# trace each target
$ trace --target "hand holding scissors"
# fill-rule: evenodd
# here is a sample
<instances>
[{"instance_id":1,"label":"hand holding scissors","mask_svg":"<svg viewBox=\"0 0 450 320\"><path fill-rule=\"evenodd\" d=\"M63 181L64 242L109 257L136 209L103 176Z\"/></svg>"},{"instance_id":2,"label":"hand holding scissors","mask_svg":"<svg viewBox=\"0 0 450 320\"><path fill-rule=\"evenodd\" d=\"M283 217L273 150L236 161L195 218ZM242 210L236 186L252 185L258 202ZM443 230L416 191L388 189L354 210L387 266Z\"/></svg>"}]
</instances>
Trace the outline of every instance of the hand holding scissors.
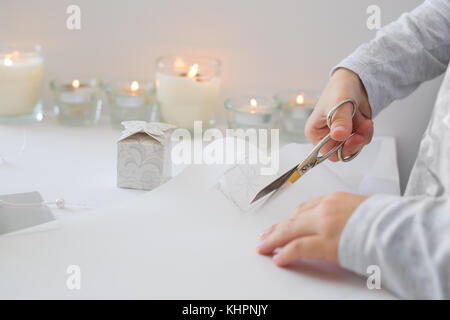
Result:
<instances>
[{"instance_id":1,"label":"hand holding scissors","mask_svg":"<svg viewBox=\"0 0 450 320\"><path fill-rule=\"evenodd\" d=\"M307 157L300 163L269 184L256 194L255 198L250 202L252 203L260 199L278 189L287 181L293 183L311 169L322 162L327 159L333 154L337 152L339 160L345 162L351 161L353 159L359 154L360 150L352 155L345 157L342 154L342 148L344 144L354 133L351 134L346 140L338 142L335 146L324 155L320 155L320 151L326 143L327 144L331 139L331 135L329 132L313 149ZM357 110L357 106L355 101L351 99L347 99L340 102L333 107L328 113L326 121L327 121L327 125L331 130L331 122L335 113L339 108L347 103L352 103L353 107L352 117L354 117Z\"/></svg>"}]
</instances>

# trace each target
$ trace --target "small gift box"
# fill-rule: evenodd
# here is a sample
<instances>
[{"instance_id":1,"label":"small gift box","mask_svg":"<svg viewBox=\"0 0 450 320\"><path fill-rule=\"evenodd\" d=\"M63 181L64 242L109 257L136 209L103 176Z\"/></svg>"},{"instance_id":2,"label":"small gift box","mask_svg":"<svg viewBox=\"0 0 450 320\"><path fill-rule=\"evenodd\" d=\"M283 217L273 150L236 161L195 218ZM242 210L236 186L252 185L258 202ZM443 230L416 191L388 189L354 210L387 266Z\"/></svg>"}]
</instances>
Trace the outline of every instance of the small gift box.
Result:
<instances>
[{"instance_id":1,"label":"small gift box","mask_svg":"<svg viewBox=\"0 0 450 320\"><path fill-rule=\"evenodd\" d=\"M129 188L136 189L151 190L160 185L169 179L171 175L170 148L170 135L175 126L163 123L153 122L149 123L144 121L126 121L121 123L125 128L118 142L117 184L121 188Z\"/></svg>"}]
</instances>

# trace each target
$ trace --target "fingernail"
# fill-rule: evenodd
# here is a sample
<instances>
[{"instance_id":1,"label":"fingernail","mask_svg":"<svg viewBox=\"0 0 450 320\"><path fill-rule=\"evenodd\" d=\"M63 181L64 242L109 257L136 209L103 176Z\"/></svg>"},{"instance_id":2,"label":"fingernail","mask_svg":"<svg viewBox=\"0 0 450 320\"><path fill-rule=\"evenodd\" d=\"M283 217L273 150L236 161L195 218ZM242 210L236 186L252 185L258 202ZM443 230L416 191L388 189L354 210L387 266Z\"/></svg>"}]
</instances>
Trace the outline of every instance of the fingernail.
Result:
<instances>
[{"instance_id":1,"label":"fingernail","mask_svg":"<svg viewBox=\"0 0 450 320\"><path fill-rule=\"evenodd\" d=\"M333 131L339 131L337 130L345 131L346 129L346 127L342 126L337 126L333 128Z\"/></svg>"},{"instance_id":2,"label":"fingernail","mask_svg":"<svg viewBox=\"0 0 450 320\"><path fill-rule=\"evenodd\" d=\"M278 253L274 255L273 258L272 258L275 263L277 263L279 261L280 257L280 253Z\"/></svg>"},{"instance_id":3,"label":"fingernail","mask_svg":"<svg viewBox=\"0 0 450 320\"><path fill-rule=\"evenodd\" d=\"M349 154L352 155L358 152L359 152L362 147L363 146L359 146L355 148L350 151Z\"/></svg>"},{"instance_id":4,"label":"fingernail","mask_svg":"<svg viewBox=\"0 0 450 320\"><path fill-rule=\"evenodd\" d=\"M264 243L260 243L257 247L257 249L256 249L258 253L261 253L261 251L263 247Z\"/></svg>"}]
</instances>

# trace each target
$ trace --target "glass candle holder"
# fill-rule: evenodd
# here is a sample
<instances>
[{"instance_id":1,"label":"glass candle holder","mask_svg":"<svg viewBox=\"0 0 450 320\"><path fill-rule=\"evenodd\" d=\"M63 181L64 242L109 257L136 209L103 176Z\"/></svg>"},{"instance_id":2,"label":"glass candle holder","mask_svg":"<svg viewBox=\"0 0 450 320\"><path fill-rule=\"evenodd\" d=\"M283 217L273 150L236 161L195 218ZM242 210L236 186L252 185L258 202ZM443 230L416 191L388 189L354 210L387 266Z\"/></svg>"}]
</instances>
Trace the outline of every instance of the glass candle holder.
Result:
<instances>
[{"instance_id":1,"label":"glass candle holder","mask_svg":"<svg viewBox=\"0 0 450 320\"><path fill-rule=\"evenodd\" d=\"M42 105L40 99L40 94L43 72L43 59L40 46L31 47L7 46L0 46L0 122L5 123L10 123L42 120Z\"/></svg>"},{"instance_id":2,"label":"glass candle holder","mask_svg":"<svg viewBox=\"0 0 450 320\"><path fill-rule=\"evenodd\" d=\"M50 88L52 89L54 101L54 110L61 124L75 126L80 126L93 125L97 123L100 117L102 105L102 100L100 96L99 83L94 79L87 81L81 81L76 79L71 81L59 81L55 80L50 83Z\"/></svg>"},{"instance_id":3,"label":"glass candle holder","mask_svg":"<svg viewBox=\"0 0 450 320\"><path fill-rule=\"evenodd\" d=\"M288 141L291 141L299 143L306 143L308 140L304 133L306 123L316 104L318 99L318 94L314 92L298 90L292 90L277 94L273 99L277 101L281 108L280 131L281 136Z\"/></svg>"},{"instance_id":4,"label":"glass candle holder","mask_svg":"<svg viewBox=\"0 0 450 320\"><path fill-rule=\"evenodd\" d=\"M108 106L113 127L122 129L123 128L121 124L122 121L135 120L154 121L155 103L156 105L154 83L134 80L132 81L121 81L110 84L106 84L104 88L107 96Z\"/></svg>"},{"instance_id":5,"label":"glass candle holder","mask_svg":"<svg viewBox=\"0 0 450 320\"><path fill-rule=\"evenodd\" d=\"M160 107L161 115L163 121L177 126L178 127L193 130L194 121L202 121L204 126L210 126L214 123L213 114L214 108L219 101L220 81L220 60L213 58L181 56L165 56L157 59L156 64L156 84L157 100Z\"/></svg>"},{"instance_id":6,"label":"glass candle holder","mask_svg":"<svg viewBox=\"0 0 450 320\"><path fill-rule=\"evenodd\" d=\"M230 98L225 101L225 107L227 111L227 117L228 127L232 129L239 128L246 129L250 128L261 129L261 128L268 129L278 128L279 124L280 110L280 106L276 101L263 97L247 97Z\"/></svg>"}]
</instances>

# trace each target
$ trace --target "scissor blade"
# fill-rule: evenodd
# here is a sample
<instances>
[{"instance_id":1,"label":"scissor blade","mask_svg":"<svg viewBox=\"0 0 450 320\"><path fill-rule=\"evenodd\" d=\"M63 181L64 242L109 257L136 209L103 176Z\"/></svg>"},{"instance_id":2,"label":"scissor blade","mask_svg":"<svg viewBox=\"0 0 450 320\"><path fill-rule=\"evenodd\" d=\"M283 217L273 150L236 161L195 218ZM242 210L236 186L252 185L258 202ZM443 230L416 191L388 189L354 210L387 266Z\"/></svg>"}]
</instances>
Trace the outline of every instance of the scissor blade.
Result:
<instances>
[{"instance_id":1,"label":"scissor blade","mask_svg":"<svg viewBox=\"0 0 450 320\"><path fill-rule=\"evenodd\" d=\"M298 166L297 164L295 167L291 169L281 176L269 184L257 193L253 200L249 203L251 204L260 199L271 193L281 187L290 177L296 170Z\"/></svg>"}]
</instances>

